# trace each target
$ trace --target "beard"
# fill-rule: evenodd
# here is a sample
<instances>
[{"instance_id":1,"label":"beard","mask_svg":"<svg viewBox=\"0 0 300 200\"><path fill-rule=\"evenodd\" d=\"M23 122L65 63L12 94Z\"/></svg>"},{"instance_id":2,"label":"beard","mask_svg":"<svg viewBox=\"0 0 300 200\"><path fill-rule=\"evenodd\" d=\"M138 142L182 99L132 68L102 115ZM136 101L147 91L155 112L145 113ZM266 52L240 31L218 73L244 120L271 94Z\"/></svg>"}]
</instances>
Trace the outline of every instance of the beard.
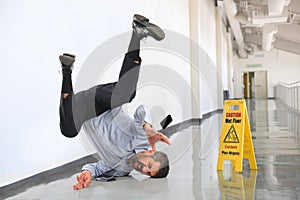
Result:
<instances>
[{"instance_id":1,"label":"beard","mask_svg":"<svg viewBox=\"0 0 300 200\"><path fill-rule=\"evenodd\" d=\"M129 161L129 163L136 171L141 172L142 172L142 170L144 166L144 164L139 161L139 159L147 157L152 157L148 155L139 154L135 154L137 155L132 156Z\"/></svg>"}]
</instances>

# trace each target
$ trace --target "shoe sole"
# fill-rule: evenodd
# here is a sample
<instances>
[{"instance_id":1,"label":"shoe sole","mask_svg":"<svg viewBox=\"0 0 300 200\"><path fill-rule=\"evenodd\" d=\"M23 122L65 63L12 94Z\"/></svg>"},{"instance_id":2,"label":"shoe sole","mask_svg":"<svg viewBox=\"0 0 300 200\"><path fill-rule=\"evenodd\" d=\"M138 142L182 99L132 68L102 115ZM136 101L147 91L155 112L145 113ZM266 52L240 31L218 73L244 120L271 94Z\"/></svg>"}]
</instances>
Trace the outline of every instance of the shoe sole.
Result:
<instances>
[{"instance_id":1,"label":"shoe sole","mask_svg":"<svg viewBox=\"0 0 300 200\"><path fill-rule=\"evenodd\" d=\"M68 56L73 58L77 57L75 55L68 53L63 53L63 56Z\"/></svg>"},{"instance_id":2,"label":"shoe sole","mask_svg":"<svg viewBox=\"0 0 300 200\"><path fill-rule=\"evenodd\" d=\"M163 30L158 26L152 23L150 23L145 26L146 30L150 31L149 32L149 35L155 39L159 41L165 38L165 34Z\"/></svg>"},{"instance_id":3,"label":"shoe sole","mask_svg":"<svg viewBox=\"0 0 300 200\"><path fill-rule=\"evenodd\" d=\"M64 54L65 55L60 55L59 58L60 62L62 63L63 67L69 67L75 62L75 58L68 55Z\"/></svg>"},{"instance_id":4,"label":"shoe sole","mask_svg":"<svg viewBox=\"0 0 300 200\"><path fill-rule=\"evenodd\" d=\"M141 15L135 14L133 18L133 21L139 25L143 27L148 31L150 36L159 41L165 38L165 34L163 30L158 26L154 24L149 22L149 19Z\"/></svg>"}]
</instances>

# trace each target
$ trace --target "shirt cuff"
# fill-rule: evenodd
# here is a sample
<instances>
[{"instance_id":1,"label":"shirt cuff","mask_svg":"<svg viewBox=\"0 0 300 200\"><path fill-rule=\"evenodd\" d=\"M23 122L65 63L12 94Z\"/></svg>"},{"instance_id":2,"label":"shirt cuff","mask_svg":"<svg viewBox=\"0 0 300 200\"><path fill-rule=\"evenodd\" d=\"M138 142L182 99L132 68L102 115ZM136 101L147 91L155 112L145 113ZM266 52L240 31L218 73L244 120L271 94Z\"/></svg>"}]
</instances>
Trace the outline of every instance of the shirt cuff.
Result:
<instances>
[{"instance_id":1,"label":"shirt cuff","mask_svg":"<svg viewBox=\"0 0 300 200\"><path fill-rule=\"evenodd\" d=\"M82 171L86 170L90 171L93 178L97 177L96 176L94 167L93 167L89 165L85 165L82 167Z\"/></svg>"}]
</instances>

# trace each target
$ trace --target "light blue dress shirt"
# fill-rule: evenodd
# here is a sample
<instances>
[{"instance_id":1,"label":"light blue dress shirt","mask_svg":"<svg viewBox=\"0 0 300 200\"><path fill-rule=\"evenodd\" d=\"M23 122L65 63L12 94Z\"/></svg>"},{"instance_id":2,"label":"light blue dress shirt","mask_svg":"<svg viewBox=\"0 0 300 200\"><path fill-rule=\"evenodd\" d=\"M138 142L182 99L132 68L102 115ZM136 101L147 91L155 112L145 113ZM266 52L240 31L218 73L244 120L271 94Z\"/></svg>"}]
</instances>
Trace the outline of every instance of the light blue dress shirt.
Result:
<instances>
[{"instance_id":1,"label":"light blue dress shirt","mask_svg":"<svg viewBox=\"0 0 300 200\"><path fill-rule=\"evenodd\" d=\"M135 110L134 119L130 118L124 111L122 107L115 108L87 121L83 125L84 129L89 139L98 153L100 160L98 163L91 163L83 166L82 170L89 170L94 178L102 175L109 176L124 176L129 174L133 169L129 164L129 158L137 153L151 149L145 132L143 126L145 122L152 123L151 115L147 107L142 105Z\"/></svg>"}]
</instances>

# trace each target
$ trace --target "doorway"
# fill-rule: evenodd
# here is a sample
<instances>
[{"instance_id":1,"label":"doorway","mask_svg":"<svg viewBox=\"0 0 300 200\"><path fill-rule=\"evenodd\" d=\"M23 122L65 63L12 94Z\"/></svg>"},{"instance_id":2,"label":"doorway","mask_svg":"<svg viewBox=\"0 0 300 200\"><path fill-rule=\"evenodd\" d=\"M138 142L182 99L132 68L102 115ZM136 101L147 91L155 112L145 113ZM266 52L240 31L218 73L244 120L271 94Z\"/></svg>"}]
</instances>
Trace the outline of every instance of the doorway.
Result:
<instances>
[{"instance_id":1,"label":"doorway","mask_svg":"<svg viewBox=\"0 0 300 200\"><path fill-rule=\"evenodd\" d=\"M251 71L249 72L244 72L243 75L243 90L244 98L250 98L263 99L267 99L268 95L267 84L267 71Z\"/></svg>"}]
</instances>

